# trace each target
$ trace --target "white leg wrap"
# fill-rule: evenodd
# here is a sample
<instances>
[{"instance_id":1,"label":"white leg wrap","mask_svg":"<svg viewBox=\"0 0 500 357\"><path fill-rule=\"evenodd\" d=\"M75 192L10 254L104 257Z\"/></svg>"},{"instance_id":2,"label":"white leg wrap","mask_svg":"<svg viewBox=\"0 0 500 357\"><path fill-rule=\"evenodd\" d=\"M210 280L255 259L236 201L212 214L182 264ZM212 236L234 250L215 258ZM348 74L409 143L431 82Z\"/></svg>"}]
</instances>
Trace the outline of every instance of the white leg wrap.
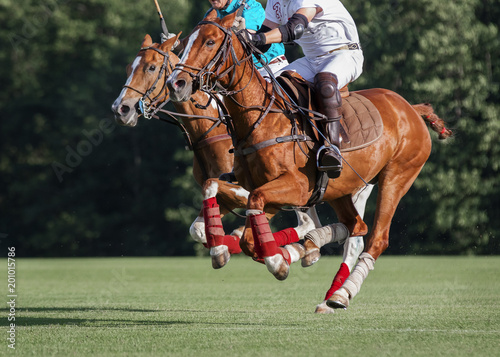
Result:
<instances>
[{"instance_id":1,"label":"white leg wrap","mask_svg":"<svg viewBox=\"0 0 500 357\"><path fill-rule=\"evenodd\" d=\"M319 217L315 208L316 207L312 207L308 209L306 213L313 221L315 225L315 228L321 228L322 226Z\"/></svg>"},{"instance_id":2,"label":"white leg wrap","mask_svg":"<svg viewBox=\"0 0 500 357\"><path fill-rule=\"evenodd\" d=\"M218 256L222 254L228 253L228 247L225 245L221 245L219 246L215 246L210 248L210 255L213 256Z\"/></svg>"},{"instance_id":3,"label":"white leg wrap","mask_svg":"<svg viewBox=\"0 0 500 357\"><path fill-rule=\"evenodd\" d=\"M204 199L215 197L218 191L218 183L215 181L213 181L207 188L203 193L204 195Z\"/></svg>"},{"instance_id":4,"label":"white leg wrap","mask_svg":"<svg viewBox=\"0 0 500 357\"><path fill-rule=\"evenodd\" d=\"M189 230L191 236L195 241L204 244L208 243L207 242L205 232L205 227L204 218L202 217L197 217L195 221L192 224Z\"/></svg>"},{"instance_id":5,"label":"white leg wrap","mask_svg":"<svg viewBox=\"0 0 500 357\"><path fill-rule=\"evenodd\" d=\"M299 237L299 239L303 239L306 234L307 233L315 228L315 224L312 218L306 213L296 210L295 212L297 216L298 223L298 227L294 228L297 233Z\"/></svg>"},{"instance_id":6,"label":"white leg wrap","mask_svg":"<svg viewBox=\"0 0 500 357\"><path fill-rule=\"evenodd\" d=\"M359 236L355 237L350 237L344 242L343 251L343 261L348 267L350 272L352 270L358 260L359 255L363 252L364 246L364 242L363 237Z\"/></svg>"},{"instance_id":7,"label":"white leg wrap","mask_svg":"<svg viewBox=\"0 0 500 357\"><path fill-rule=\"evenodd\" d=\"M280 254L276 254L276 255L269 257L265 257L264 260L266 266L269 272L273 274L277 271L278 271L282 264L284 259L282 255Z\"/></svg>"},{"instance_id":8,"label":"white leg wrap","mask_svg":"<svg viewBox=\"0 0 500 357\"><path fill-rule=\"evenodd\" d=\"M263 211L255 209L248 209L246 212L246 216L256 215L264 213L263 212Z\"/></svg>"},{"instance_id":9,"label":"white leg wrap","mask_svg":"<svg viewBox=\"0 0 500 357\"><path fill-rule=\"evenodd\" d=\"M340 223L331 224L324 227L315 229L307 233L304 238L312 241L316 246L321 247L331 242L337 242L341 244L349 237L349 232L347 228L344 224Z\"/></svg>"},{"instance_id":10,"label":"white leg wrap","mask_svg":"<svg viewBox=\"0 0 500 357\"><path fill-rule=\"evenodd\" d=\"M300 253L294 247L290 245L287 245L283 247L288 251L290 255L291 263L298 262L296 261L300 260Z\"/></svg>"},{"instance_id":11,"label":"white leg wrap","mask_svg":"<svg viewBox=\"0 0 500 357\"><path fill-rule=\"evenodd\" d=\"M241 240L241 236L242 238L244 228L242 229L238 229L240 228L233 230L231 234L231 235L239 237Z\"/></svg>"},{"instance_id":12,"label":"white leg wrap","mask_svg":"<svg viewBox=\"0 0 500 357\"><path fill-rule=\"evenodd\" d=\"M356 296L359 291L362 284L365 279L370 271L374 269L375 259L369 254L365 252L359 256L359 260L356 266L347 279L340 290L346 289L349 294L351 299Z\"/></svg>"},{"instance_id":13,"label":"white leg wrap","mask_svg":"<svg viewBox=\"0 0 500 357\"><path fill-rule=\"evenodd\" d=\"M339 295L345 298L347 302L349 299L349 293L342 287L333 294L338 295Z\"/></svg>"}]
</instances>

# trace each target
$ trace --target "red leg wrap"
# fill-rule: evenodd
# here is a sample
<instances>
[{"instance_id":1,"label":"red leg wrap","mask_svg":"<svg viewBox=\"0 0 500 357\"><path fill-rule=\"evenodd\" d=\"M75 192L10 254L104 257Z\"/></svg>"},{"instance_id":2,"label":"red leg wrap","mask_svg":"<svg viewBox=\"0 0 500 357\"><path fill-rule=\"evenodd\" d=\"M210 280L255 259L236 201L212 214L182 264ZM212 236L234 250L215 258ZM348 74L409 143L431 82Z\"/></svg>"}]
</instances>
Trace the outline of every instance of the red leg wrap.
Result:
<instances>
[{"instance_id":1,"label":"red leg wrap","mask_svg":"<svg viewBox=\"0 0 500 357\"><path fill-rule=\"evenodd\" d=\"M224 244L224 232L221 219L220 214L219 206L217 205L216 198L212 197L203 201L203 211L205 226L205 233L207 238L207 242L208 248Z\"/></svg>"},{"instance_id":2,"label":"red leg wrap","mask_svg":"<svg viewBox=\"0 0 500 357\"><path fill-rule=\"evenodd\" d=\"M297 233L295 229L291 228L288 228L281 231L272 234L278 246L284 246L299 241L299 238Z\"/></svg>"},{"instance_id":3,"label":"red leg wrap","mask_svg":"<svg viewBox=\"0 0 500 357\"><path fill-rule=\"evenodd\" d=\"M258 254L259 258L263 258L273 256L277 254L282 254L276 243L270 228L269 223L264 213L261 214L249 216L251 226L254 239L255 249L256 253Z\"/></svg>"},{"instance_id":4,"label":"red leg wrap","mask_svg":"<svg viewBox=\"0 0 500 357\"><path fill-rule=\"evenodd\" d=\"M228 250L230 254L238 254L242 251L240 247L239 242L240 238L236 236L228 235L227 235L223 237L223 244L227 246L228 246Z\"/></svg>"},{"instance_id":5,"label":"red leg wrap","mask_svg":"<svg viewBox=\"0 0 500 357\"><path fill-rule=\"evenodd\" d=\"M279 248L283 257L287 262L290 266L291 264L291 259L290 254L287 249L283 248L279 247L281 248Z\"/></svg>"},{"instance_id":6,"label":"red leg wrap","mask_svg":"<svg viewBox=\"0 0 500 357\"><path fill-rule=\"evenodd\" d=\"M350 273L348 266L344 263L342 263L339 270L336 275L329 290L327 292L324 300L328 300L334 293L336 291L340 288L348 277L349 277Z\"/></svg>"}]
</instances>

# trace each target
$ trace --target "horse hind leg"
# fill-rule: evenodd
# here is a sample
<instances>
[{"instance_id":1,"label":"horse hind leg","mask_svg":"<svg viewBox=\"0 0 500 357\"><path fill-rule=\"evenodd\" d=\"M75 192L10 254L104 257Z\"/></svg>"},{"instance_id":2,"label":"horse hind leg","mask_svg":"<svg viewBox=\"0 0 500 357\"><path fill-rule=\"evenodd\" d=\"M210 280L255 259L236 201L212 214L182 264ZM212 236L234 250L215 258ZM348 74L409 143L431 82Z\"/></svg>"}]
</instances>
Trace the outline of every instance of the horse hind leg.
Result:
<instances>
[{"instance_id":1,"label":"horse hind leg","mask_svg":"<svg viewBox=\"0 0 500 357\"><path fill-rule=\"evenodd\" d=\"M335 210L341 223L332 224L324 227L318 228L308 233L305 238L304 246L306 250L305 256L302 260L302 266L307 267L317 262L321 256L320 252L320 248L325 245L332 242L337 242L342 245L349 236L361 236L366 234L367 228L353 203L351 195L340 198L330 203Z\"/></svg>"},{"instance_id":2,"label":"horse hind leg","mask_svg":"<svg viewBox=\"0 0 500 357\"><path fill-rule=\"evenodd\" d=\"M343 249L343 261L332 282L331 286L327 292L323 301L319 304L316 307L315 313L326 314L334 312L334 309L330 307L326 304L328 300L343 284L350 274L364 248L363 236L356 236L354 237L350 237L344 242ZM364 218L367 201L374 187L375 186L371 184L361 190L353 196L353 203L361 218Z\"/></svg>"},{"instance_id":3,"label":"horse hind leg","mask_svg":"<svg viewBox=\"0 0 500 357\"><path fill-rule=\"evenodd\" d=\"M295 210L296 216L297 216L298 226L294 228L298 235L299 239L303 239L306 234L313 229L321 227L321 224L315 208L311 207L305 212L299 210Z\"/></svg>"},{"instance_id":4,"label":"horse hind leg","mask_svg":"<svg viewBox=\"0 0 500 357\"><path fill-rule=\"evenodd\" d=\"M390 165L384 169L379 178L379 187L373 232L368 236L365 252L360 255L359 260L353 271L346 280L340 289L335 292L327 301L328 306L334 308L347 308L350 302L359 292L362 284L371 270L373 270L376 259L387 249L389 242L389 231L393 216L400 201L409 189L418 175L428 156L423 153L421 158L417 157L413 157L414 161L410 158L402 159L399 162L395 161ZM421 166L416 163L417 159L421 161ZM392 166L397 165L397 170Z\"/></svg>"}]
</instances>

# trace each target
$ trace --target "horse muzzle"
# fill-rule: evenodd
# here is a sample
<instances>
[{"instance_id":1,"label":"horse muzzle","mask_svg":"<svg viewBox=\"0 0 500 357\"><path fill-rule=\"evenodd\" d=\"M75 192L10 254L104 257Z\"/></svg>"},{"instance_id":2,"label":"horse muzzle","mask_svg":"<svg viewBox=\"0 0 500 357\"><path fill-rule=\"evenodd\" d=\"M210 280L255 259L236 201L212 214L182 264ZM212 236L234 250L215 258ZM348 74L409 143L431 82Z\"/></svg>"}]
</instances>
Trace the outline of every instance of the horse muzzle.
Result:
<instances>
[{"instance_id":1,"label":"horse muzzle","mask_svg":"<svg viewBox=\"0 0 500 357\"><path fill-rule=\"evenodd\" d=\"M184 102L188 100L191 96L193 92L193 82L190 77L179 71L174 71L167 81L167 86L171 100L175 102Z\"/></svg>"},{"instance_id":2,"label":"horse muzzle","mask_svg":"<svg viewBox=\"0 0 500 357\"><path fill-rule=\"evenodd\" d=\"M115 121L120 125L129 126L133 127L137 125L138 118L137 107L137 101L131 100L126 100L120 101L116 100L113 104L111 108L113 112L115 117Z\"/></svg>"}]
</instances>

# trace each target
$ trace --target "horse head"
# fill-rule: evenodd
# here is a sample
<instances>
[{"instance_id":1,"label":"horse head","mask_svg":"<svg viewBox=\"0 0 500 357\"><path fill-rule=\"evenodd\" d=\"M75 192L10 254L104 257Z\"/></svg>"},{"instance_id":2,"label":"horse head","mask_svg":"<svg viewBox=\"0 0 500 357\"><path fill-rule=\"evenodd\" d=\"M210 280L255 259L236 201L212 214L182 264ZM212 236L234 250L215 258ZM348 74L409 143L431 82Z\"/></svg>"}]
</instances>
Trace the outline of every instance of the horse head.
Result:
<instances>
[{"instance_id":1,"label":"horse head","mask_svg":"<svg viewBox=\"0 0 500 357\"><path fill-rule=\"evenodd\" d=\"M115 119L119 124L129 126L136 126L139 115L144 114L147 118L149 112L158 104L165 101L168 97L168 93L165 86L166 79L171 72L178 58L170 51L177 40L178 35L166 41L161 44L153 43L150 36L146 35L142 43L141 48L134 61L127 66L127 72L128 78L119 96L114 102L112 106L112 110L115 115Z\"/></svg>"},{"instance_id":2,"label":"horse head","mask_svg":"<svg viewBox=\"0 0 500 357\"><path fill-rule=\"evenodd\" d=\"M193 93L200 89L206 91L214 89L217 82L223 77L227 77L228 73L231 69L231 65L235 62L241 63L236 57L232 39L235 35L231 28L235 20L236 13L228 15L222 19L217 18L216 10L212 10L195 28L189 37L182 57L167 81L167 86L170 92L170 97L172 101L181 102L188 100ZM251 55L247 57L251 62Z\"/></svg>"}]
</instances>

